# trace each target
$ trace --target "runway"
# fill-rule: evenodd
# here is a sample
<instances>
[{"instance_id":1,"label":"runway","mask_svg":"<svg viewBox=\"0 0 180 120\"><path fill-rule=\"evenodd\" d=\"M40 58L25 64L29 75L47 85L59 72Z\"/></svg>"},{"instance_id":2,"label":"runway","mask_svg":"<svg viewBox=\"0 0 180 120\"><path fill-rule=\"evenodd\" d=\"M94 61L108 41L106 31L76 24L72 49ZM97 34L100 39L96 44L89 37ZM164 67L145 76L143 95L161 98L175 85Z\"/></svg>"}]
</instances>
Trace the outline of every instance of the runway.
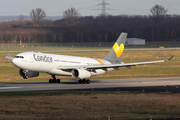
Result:
<instances>
[{"instance_id":1,"label":"runway","mask_svg":"<svg viewBox=\"0 0 180 120\"><path fill-rule=\"evenodd\" d=\"M123 79L115 79L95 80L91 80L91 83L89 84L78 84L78 81L63 81L59 84L60 83L53 83L51 84L47 82L29 82L11 83L0 83L0 92L5 92L24 91L38 91L55 90L59 91L74 90L87 90L100 91L98 90L105 91L161 91L180 92L180 77L167 77L165 78L143 78Z\"/></svg>"}]
</instances>

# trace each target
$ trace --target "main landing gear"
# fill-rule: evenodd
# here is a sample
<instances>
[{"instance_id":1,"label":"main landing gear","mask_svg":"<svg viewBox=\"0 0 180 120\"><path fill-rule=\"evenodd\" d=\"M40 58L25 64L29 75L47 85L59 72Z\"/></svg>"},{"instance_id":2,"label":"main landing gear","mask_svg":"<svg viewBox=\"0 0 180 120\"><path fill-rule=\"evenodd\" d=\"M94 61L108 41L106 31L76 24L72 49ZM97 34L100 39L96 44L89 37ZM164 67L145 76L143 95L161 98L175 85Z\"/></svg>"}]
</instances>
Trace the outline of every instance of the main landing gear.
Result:
<instances>
[{"instance_id":1,"label":"main landing gear","mask_svg":"<svg viewBox=\"0 0 180 120\"><path fill-rule=\"evenodd\" d=\"M49 79L49 83L60 83L60 79L56 79L55 75L52 75L52 78L54 79Z\"/></svg>"},{"instance_id":2,"label":"main landing gear","mask_svg":"<svg viewBox=\"0 0 180 120\"><path fill-rule=\"evenodd\" d=\"M90 84L90 80L88 78L87 80L85 79L81 80L80 78L79 83L80 84L87 84L85 83Z\"/></svg>"},{"instance_id":3,"label":"main landing gear","mask_svg":"<svg viewBox=\"0 0 180 120\"><path fill-rule=\"evenodd\" d=\"M56 79L55 75L52 75L52 79L49 79L49 83L60 83L60 79ZM88 79L80 79L79 82L79 84L90 84L90 80Z\"/></svg>"}]
</instances>

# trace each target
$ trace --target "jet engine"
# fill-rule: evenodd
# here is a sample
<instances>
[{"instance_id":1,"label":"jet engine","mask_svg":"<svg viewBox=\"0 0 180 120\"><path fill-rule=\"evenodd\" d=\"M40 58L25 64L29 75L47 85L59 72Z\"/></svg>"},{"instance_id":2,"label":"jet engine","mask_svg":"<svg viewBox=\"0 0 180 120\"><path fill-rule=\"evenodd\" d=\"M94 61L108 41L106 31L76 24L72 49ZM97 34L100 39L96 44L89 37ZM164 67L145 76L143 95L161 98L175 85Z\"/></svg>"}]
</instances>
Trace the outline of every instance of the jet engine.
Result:
<instances>
[{"instance_id":1,"label":"jet engine","mask_svg":"<svg viewBox=\"0 0 180 120\"><path fill-rule=\"evenodd\" d=\"M91 77L91 73L88 71L84 69L73 69L71 73L73 78L82 79L90 78Z\"/></svg>"},{"instance_id":2,"label":"jet engine","mask_svg":"<svg viewBox=\"0 0 180 120\"><path fill-rule=\"evenodd\" d=\"M39 72L37 72L25 70L20 69L19 72L20 76L21 76L25 79L31 78L32 77L38 77L39 76Z\"/></svg>"}]
</instances>

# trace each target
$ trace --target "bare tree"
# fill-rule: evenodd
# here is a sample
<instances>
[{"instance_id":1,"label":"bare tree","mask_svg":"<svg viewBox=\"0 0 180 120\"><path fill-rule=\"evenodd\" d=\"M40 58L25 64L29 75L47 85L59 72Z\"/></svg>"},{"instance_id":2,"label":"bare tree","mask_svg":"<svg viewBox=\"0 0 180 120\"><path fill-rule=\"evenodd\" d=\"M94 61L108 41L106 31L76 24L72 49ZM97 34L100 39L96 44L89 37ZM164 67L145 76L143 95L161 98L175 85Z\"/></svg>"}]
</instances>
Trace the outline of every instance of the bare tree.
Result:
<instances>
[{"instance_id":1,"label":"bare tree","mask_svg":"<svg viewBox=\"0 0 180 120\"><path fill-rule=\"evenodd\" d=\"M53 40L53 42L56 42L57 35L56 34L52 34Z\"/></svg>"},{"instance_id":2,"label":"bare tree","mask_svg":"<svg viewBox=\"0 0 180 120\"><path fill-rule=\"evenodd\" d=\"M23 21L24 19L24 15L22 13L19 17L19 20Z\"/></svg>"},{"instance_id":3,"label":"bare tree","mask_svg":"<svg viewBox=\"0 0 180 120\"><path fill-rule=\"evenodd\" d=\"M160 21L161 23L164 18L167 12L167 8L166 10L163 6L159 5L156 4L155 6L151 8L150 12L152 13L152 18L153 20L156 24L160 24Z\"/></svg>"},{"instance_id":4,"label":"bare tree","mask_svg":"<svg viewBox=\"0 0 180 120\"><path fill-rule=\"evenodd\" d=\"M67 25L71 25L74 24L74 20L75 22L76 18L77 20L80 15L76 9L72 7L72 8L69 9L64 11L63 13L63 17L66 19Z\"/></svg>"},{"instance_id":5,"label":"bare tree","mask_svg":"<svg viewBox=\"0 0 180 120\"><path fill-rule=\"evenodd\" d=\"M47 16L46 15L45 11L40 8L36 8L35 11L33 8L32 11L30 13L31 19L37 24L39 24L41 20L45 19L43 18Z\"/></svg>"},{"instance_id":6,"label":"bare tree","mask_svg":"<svg viewBox=\"0 0 180 120\"><path fill-rule=\"evenodd\" d=\"M31 35L26 36L28 37L28 42L31 43Z\"/></svg>"},{"instance_id":7,"label":"bare tree","mask_svg":"<svg viewBox=\"0 0 180 120\"><path fill-rule=\"evenodd\" d=\"M63 12L63 17L67 19L68 18L78 18L80 15L76 9L72 7L72 8L69 9Z\"/></svg>"},{"instance_id":8,"label":"bare tree","mask_svg":"<svg viewBox=\"0 0 180 120\"><path fill-rule=\"evenodd\" d=\"M17 35L15 35L14 43L18 42L17 41Z\"/></svg>"}]
</instances>

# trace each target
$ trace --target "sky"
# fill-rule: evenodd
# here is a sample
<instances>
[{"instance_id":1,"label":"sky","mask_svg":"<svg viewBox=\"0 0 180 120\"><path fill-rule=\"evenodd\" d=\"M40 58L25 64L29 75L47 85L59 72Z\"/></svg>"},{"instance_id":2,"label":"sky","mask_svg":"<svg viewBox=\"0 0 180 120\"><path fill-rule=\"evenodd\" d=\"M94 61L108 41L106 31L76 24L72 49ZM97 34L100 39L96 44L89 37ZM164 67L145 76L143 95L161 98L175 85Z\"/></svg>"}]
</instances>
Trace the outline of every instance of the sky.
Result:
<instances>
[{"instance_id":1,"label":"sky","mask_svg":"<svg viewBox=\"0 0 180 120\"><path fill-rule=\"evenodd\" d=\"M100 14L102 6L97 4L103 3L102 2L102 0L0 0L0 16L18 16L22 14L25 16L29 16L30 11L33 9L37 8L41 8L45 11L47 16L62 16L64 11L72 7L76 8L81 15L82 16L96 16ZM163 6L168 10L168 14L180 14L180 0L104 0L110 5L106 5L107 11L105 12L111 15L150 15L150 9L156 4L158 4Z\"/></svg>"}]
</instances>

